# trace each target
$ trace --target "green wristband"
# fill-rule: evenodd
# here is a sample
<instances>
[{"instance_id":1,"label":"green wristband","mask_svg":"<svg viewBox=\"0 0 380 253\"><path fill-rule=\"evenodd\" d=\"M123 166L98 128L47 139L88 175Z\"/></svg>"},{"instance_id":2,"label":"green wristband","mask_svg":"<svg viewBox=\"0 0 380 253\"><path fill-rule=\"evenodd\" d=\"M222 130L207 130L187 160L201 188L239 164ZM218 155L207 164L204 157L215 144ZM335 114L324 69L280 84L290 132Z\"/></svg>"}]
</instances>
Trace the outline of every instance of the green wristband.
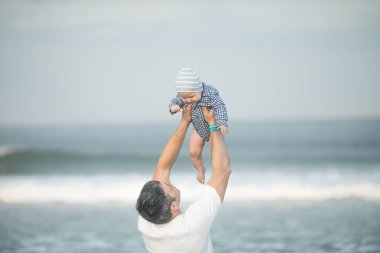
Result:
<instances>
[{"instance_id":1,"label":"green wristband","mask_svg":"<svg viewBox=\"0 0 380 253\"><path fill-rule=\"evenodd\" d=\"M215 124L211 125L209 127L210 132L214 132L218 131L218 126Z\"/></svg>"}]
</instances>

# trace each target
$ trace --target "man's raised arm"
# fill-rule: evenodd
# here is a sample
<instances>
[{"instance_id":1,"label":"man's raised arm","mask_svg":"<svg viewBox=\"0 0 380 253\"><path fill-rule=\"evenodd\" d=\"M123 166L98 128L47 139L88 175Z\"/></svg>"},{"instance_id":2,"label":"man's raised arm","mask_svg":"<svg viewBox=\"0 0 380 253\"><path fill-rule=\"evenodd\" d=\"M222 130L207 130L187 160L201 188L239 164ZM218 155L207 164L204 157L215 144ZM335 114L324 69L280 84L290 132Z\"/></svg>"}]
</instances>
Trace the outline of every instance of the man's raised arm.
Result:
<instances>
[{"instance_id":1,"label":"man's raised arm","mask_svg":"<svg viewBox=\"0 0 380 253\"><path fill-rule=\"evenodd\" d=\"M228 183L229 177L231 173L231 168L227 150L223 137L219 130L215 132L211 132L210 138L211 152L212 173L210 178L207 184L213 187L219 195L223 202ZM216 121L213 109L209 109L206 107L202 108L205 120L210 125L214 125Z\"/></svg>"},{"instance_id":2,"label":"man's raised arm","mask_svg":"<svg viewBox=\"0 0 380 253\"><path fill-rule=\"evenodd\" d=\"M191 121L191 106L184 106L182 109L182 118L178 127L166 144L162 152L158 162L153 176L153 180L157 180L163 183L170 183L170 172L173 165L177 158L187 132L187 130Z\"/></svg>"}]
</instances>

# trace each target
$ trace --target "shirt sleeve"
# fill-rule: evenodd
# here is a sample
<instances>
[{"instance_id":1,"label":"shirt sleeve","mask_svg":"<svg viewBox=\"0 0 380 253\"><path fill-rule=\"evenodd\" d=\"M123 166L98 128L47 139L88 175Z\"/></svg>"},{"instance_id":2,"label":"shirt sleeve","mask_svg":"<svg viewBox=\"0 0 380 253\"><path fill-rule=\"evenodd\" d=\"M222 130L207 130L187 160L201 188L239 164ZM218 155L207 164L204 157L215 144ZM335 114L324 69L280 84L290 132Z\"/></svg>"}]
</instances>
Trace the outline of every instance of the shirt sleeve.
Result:
<instances>
[{"instance_id":1,"label":"shirt sleeve","mask_svg":"<svg viewBox=\"0 0 380 253\"><path fill-rule=\"evenodd\" d=\"M204 84L205 90L205 96L207 97L207 101L205 98L205 106L211 106L214 110L217 125L220 126L222 125L228 127L228 117L226 105L220 96L218 90L214 87L213 86Z\"/></svg>"},{"instance_id":2,"label":"shirt sleeve","mask_svg":"<svg viewBox=\"0 0 380 253\"><path fill-rule=\"evenodd\" d=\"M182 108L184 106L184 102L177 96L176 97L172 99L169 105L169 111L171 114L175 114L170 111L170 107L174 105L178 105Z\"/></svg>"},{"instance_id":3,"label":"shirt sleeve","mask_svg":"<svg viewBox=\"0 0 380 253\"><path fill-rule=\"evenodd\" d=\"M185 219L187 224L190 229L200 231L198 232L207 234L209 231L216 215L221 205L221 200L218 194L214 188L206 184L202 186L203 190L201 195L196 201L191 204L185 212Z\"/></svg>"},{"instance_id":4,"label":"shirt sleeve","mask_svg":"<svg viewBox=\"0 0 380 253\"><path fill-rule=\"evenodd\" d=\"M215 96L215 94L212 98L212 106L214 109L216 121L219 127L221 125L228 127L228 116L226 107L222 99L218 96Z\"/></svg>"}]
</instances>

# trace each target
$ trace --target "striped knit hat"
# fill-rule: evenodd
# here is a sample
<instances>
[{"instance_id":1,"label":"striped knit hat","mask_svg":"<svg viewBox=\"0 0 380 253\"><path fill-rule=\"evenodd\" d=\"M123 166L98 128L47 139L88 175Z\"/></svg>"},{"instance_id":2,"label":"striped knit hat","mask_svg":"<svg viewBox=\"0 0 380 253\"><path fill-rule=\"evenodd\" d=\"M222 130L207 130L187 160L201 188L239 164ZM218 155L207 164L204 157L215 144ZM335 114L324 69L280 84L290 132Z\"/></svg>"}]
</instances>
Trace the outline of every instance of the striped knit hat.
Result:
<instances>
[{"instance_id":1,"label":"striped knit hat","mask_svg":"<svg viewBox=\"0 0 380 253\"><path fill-rule=\"evenodd\" d=\"M200 82L198 75L195 73L191 67L183 67L178 73L178 74L175 81L176 91L179 92L197 92L202 91L203 85L202 87L202 82Z\"/></svg>"}]
</instances>

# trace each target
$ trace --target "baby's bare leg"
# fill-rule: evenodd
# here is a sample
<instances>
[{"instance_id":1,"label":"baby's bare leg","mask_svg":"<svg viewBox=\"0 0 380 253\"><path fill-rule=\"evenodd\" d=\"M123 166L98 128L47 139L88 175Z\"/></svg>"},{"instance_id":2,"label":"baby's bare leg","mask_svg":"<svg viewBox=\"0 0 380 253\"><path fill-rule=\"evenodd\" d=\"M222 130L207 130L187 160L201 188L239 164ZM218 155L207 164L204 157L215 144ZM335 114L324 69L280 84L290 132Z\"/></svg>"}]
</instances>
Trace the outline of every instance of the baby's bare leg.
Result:
<instances>
[{"instance_id":1,"label":"baby's bare leg","mask_svg":"<svg viewBox=\"0 0 380 253\"><path fill-rule=\"evenodd\" d=\"M197 171L197 179L200 183L204 183L205 181L205 168L202 159L202 153L205 142L203 140L196 132L197 131L193 130L190 137L189 144L189 152L192 162L193 165Z\"/></svg>"}]
</instances>

